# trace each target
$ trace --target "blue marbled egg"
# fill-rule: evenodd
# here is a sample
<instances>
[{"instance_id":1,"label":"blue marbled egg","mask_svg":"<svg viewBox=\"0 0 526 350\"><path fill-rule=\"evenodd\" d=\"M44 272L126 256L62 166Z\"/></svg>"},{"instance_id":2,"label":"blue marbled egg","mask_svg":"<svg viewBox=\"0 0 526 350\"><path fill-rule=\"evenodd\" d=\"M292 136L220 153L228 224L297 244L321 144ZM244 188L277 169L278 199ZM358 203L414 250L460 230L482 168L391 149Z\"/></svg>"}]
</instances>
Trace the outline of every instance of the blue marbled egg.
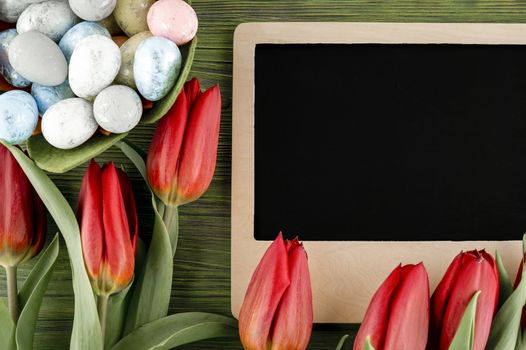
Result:
<instances>
[{"instance_id":1,"label":"blue marbled egg","mask_svg":"<svg viewBox=\"0 0 526 350\"><path fill-rule=\"evenodd\" d=\"M58 102L65 99L75 97L75 96L69 85L69 81L67 79L65 82L57 86L47 86L35 83L33 84L31 89L31 93L37 103L38 109L41 115L45 113L49 107Z\"/></svg>"},{"instance_id":2,"label":"blue marbled egg","mask_svg":"<svg viewBox=\"0 0 526 350\"><path fill-rule=\"evenodd\" d=\"M134 76L137 88L143 97L151 101L156 101L166 96L174 84L181 71L182 57L179 48L172 41L162 37L155 36L146 39L139 45L135 53L133 71L134 69Z\"/></svg>"},{"instance_id":3,"label":"blue marbled egg","mask_svg":"<svg viewBox=\"0 0 526 350\"><path fill-rule=\"evenodd\" d=\"M20 144L27 140L32 134L37 124L38 118L38 109L35 100L29 93L19 90L13 90L0 95L0 138L10 144Z\"/></svg>"},{"instance_id":4,"label":"blue marbled egg","mask_svg":"<svg viewBox=\"0 0 526 350\"><path fill-rule=\"evenodd\" d=\"M13 38L18 35L16 29L8 29L0 33L0 72L7 82L14 86L19 88L23 88L28 86L32 83L24 78L18 73L17 73L9 62L8 55L8 50L9 44Z\"/></svg>"},{"instance_id":5,"label":"blue marbled egg","mask_svg":"<svg viewBox=\"0 0 526 350\"><path fill-rule=\"evenodd\" d=\"M89 36L97 34L112 38L108 30L102 26L95 22L82 22L69 29L59 42L59 46L66 58L68 63L77 44L83 39Z\"/></svg>"}]
</instances>

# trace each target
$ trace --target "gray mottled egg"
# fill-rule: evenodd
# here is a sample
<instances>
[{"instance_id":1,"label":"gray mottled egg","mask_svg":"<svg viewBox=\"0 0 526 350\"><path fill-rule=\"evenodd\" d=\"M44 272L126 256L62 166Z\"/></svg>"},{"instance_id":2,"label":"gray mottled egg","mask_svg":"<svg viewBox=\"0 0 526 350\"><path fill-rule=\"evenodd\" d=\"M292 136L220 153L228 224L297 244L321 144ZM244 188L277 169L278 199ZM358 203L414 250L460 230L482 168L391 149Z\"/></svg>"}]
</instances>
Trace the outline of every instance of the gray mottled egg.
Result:
<instances>
[{"instance_id":1,"label":"gray mottled egg","mask_svg":"<svg viewBox=\"0 0 526 350\"><path fill-rule=\"evenodd\" d=\"M130 37L141 32L148 31L147 16L149 10L155 1L156 0L118 0L113 15L120 28Z\"/></svg>"},{"instance_id":2,"label":"gray mottled egg","mask_svg":"<svg viewBox=\"0 0 526 350\"><path fill-rule=\"evenodd\" d=\"M85 20L90 21L98 21L103 19L111 15L116 5L116 0L69 0L69 4L71 8L76 15Z\"/></svg>"},{"instance_id":3,"label":"gray mottled egg","mask_svg":"<svg viewBox=\"0 0 526 350\"><path fill-rule=\"evenodd\" d=\"M135 53L140 43L147 38L151 37L152 35L149 31L145 31L137 34L128 39L120 48L122 60L120 69L118 74L116 78L116 83L123 84L135 89L136 87L135 81L134 79L133 68Z\"/></svg>"},{"instance_id":4,"label":"gray mottled egg","mask_svg":"<svg viewBox=\"0 0 526 350\"><path fill-rule=\"evenodd\" d=\"M13 68L9 62L8 55L8 48L10 43L12 39L18 35L16 29L8 29L0 33L0 74L4 77L7 82L16 87L21 88L29 86L31 82L24 78Z\"/></svg>"},{"instance_id":5,"label":"gray mottled egg","mask_svg":"<svg viewBox=\"0 0 526 350\"><path fill-rule=\"evenodd\" d=\"M11 23L15 23L21 14L29 5L43 2L48 0L0 0L0 20Z\"/></svg>"},{"instance_id":6,"label":"gray mottled egg","mask_svg":"<svg viewBox=\"0 0 526 350\"><path fill-rule=\"evenodd\" d=\"M11 144L19 144L25 142L32 134L37 124L38 118L38 113L37 106L32 96L28 92L17 90L13 90L0 95L0 138Z\"/></svg>"},{"instance_id":7,"label":"gray mottled egg","mask_svg":"<svg viewBox=\"0 0 526 350\"><path fill-rule=\"evenodd\" d=\"M18 19L16 28L19 34L34 30L38 31L47 36L57 43L67 31L77 23L79 22L79 18L75 15L66 2L53 0L31 5L24 10Z\"/></svg>"},{"instance_id":8,"label":"gray mottled egg","mask_svg":"<svg viewBox=\"0 0 526 350\"><path fill-rule=\"evenodd\" d=\"M142 113L142 103L140 97L134 90L127 86L121 85L114 85L108 87L99 93L96 98L93 106L94 112L94 116L98 124L104 129L113 133L123 133L132 130L140 121Z\"/></svg>"},{"instance_id":9,"label":"gray mottled egg","mask_svg":"<svg viewBox=\"0 0 526 350\"><path fill-rule=\"evenodd\" d=\"M112 83L116 76L119 70L121 62L121 56L119 48L111 39L101 35L92 35L79 42L70 59L69 74L70 87L77 96L87 99L92 99L101 91Z\"/></svg>"},{"instance_id":10,"label":"gray mottled egg","mask_svg":"<svg viewBox=\"0 0 526 350\"><path fill-rule=\"evenodd\" d=\"M66 60L57 44L46 36L36 31L32 31L20 34L11 40L8 50L8 55L9 61L15 70L26 79L30 81L49 86L54 86L62 84L66 79L68 73Z\"/></svg>"},{"instance_id":11,"label":"gray mottled egg","mask_svg":"<svg viewBox=\"0 0 526 350\"><path fill-rule=\"evenodd\" d=\"M31 88L31 94L34 98L37 104L40 114L44 114L50 106L58 102L65 99L75 97L75 96L69 85L69 81L67 79L65 82L57 86L46 86L34 83Z\"/></svg>"},{"instance_id":12,"label":"gray mottled egg","mask_svg":"<svg viewBox=\"0 0 526 350\"><path fill-rule=\"evenodd\" d=\"M60 41L59 46L65 56L67 61L69 61L74 50L78 43L83 39L89 36L97 34L105 36L111 38L110 34L107 29L95 22L82 22L72 27L72 28L67 31Z\"/></svg>"},{"instance_id":13,"label":"gray mottled egg","mask_svg":"<svg viewBox=\"0 0 526 350\"><path fill-rule=\"evenodd\" d=\"M57 148L64 149L72 149L86 142L97 130L98 126L93 116L93 107L91 103L81 98L70 98L61 101L51 106L42 117L42 133L47 142Z\"/></svg>"},{"instance_id":14,"label":"gray mottled egg","mask_svg":"<svg viewBox=\"0 0 526 350\"><path fill-rule=\"evenodd\" d=\"M146 39L140 44L136 51L134 59L134 76L137 87L142 96L151 101L157 101L164 97L170 91L181 71L182 59L180 51L175 43L165 38L155 36Z\"/></svg>"}]
</instances>

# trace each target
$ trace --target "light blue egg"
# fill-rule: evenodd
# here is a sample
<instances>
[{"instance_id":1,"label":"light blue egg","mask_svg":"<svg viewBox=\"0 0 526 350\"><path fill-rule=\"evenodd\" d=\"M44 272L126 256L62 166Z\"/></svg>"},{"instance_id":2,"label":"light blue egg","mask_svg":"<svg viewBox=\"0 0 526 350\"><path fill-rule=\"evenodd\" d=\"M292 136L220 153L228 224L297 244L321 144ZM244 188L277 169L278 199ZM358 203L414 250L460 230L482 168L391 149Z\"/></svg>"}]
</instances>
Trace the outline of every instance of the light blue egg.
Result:
<instances>
[{"instance_id":1,"label":"light blue egg","mask_svg":"<svg viewBox=\"0 0 526 350\"><path fill-rule=\"evenodd\" d=\"M89 36L97 34L112 38L108 30L95 22L82 22L69 29L59 42L59 46L66 58L68 63L77 44L83 39Z\"/></svg>"},{"instance_id":2,"label":"light blue egg","mask_svg":"<svg viewBox=\"0 0 526 350\"><path fill-rule=\"evenodd\" d=\"M181 71L182 59L181 53L175 43L165 38L157 36L153 36L144 40L138 47L135 53L134 60L134 76L137 88L143 97L151 101L156 101L166 96L174 84Z\"/></svg>"},{"instance_id":3,"label":"light blue egg","mask_svg":"<svg viewBox=\"0 0 526 350\"><path fill-rule=\"evenodd\" d=\"M8 50L9 44L13 38L18 35L16 29L8 29L0 33L0 72L7 82L14 86L19 88L23 88L28 86L32 83L24 78L18 73L14 69L9 62L8 55Z\"/></svg>"},{"instance_id":4,"label":"light blue egg","mask_svg":"<svg viewBox=\"0 0 526 350\"><path fill-rule=\"evenodd\" d=\"M0 95L0 138L10 144L20 144L26 141L32 134L37 124L38 118L38 110L37 105L33 97L27 92L19 90L13 90Z\"/></svg>"},{"instance_id":5,"label":"light blue egg","mask_svg":"<svg viewBox=\"0 0 526 350\"><path fill-rule=\"evenodd\" d=\"M49 107L58 102L65 99L75 97L75 96L69 85L69 81L67 79L65 82L57 86L47 86L35 83L33 84L31 89L31 93L37 103L38 109L41 115L45 113Z\"/></svg>"}]
</instances>

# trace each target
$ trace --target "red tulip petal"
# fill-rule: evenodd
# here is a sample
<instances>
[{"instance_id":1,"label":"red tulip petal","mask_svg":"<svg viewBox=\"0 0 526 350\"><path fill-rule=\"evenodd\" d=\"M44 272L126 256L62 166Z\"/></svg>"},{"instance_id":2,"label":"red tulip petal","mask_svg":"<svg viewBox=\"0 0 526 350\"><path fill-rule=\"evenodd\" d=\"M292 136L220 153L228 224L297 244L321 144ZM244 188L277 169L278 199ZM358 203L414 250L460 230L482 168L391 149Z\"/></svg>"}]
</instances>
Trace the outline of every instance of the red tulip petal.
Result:
<instances>
[{"instance_id":1,"label":"red tulip petal","mask_svg":"<svg viewBox=\"0 0 526 350\"><path fill-rule=\"evenodd\" d=\"M177 204L184 204L197 199L206 191L213 177L216 164L220 122L221 106L221 99L219 86L214 86L201 95L193 106L189 120L184 140L178 172L178 176L177 193L178 193Z\"/></svg>"},{"instance_id":2,"label":"red tulip petal","mask_svg":"<svg viewBox=\"0 0 526 350\"><path fill-rule=\"evenodd\" d=\"M289 252L289 262L290 284L282 298L275 315L271 338L273 350L303 350L307 348L312 330L313 317L312 294L307 255L302 245L298 243L297 245L293 243L292 247ZM296 239L291 242L298 242Z\"/></svg>"},{"instance_id":3,"label":"red tulip petal","mask_svg":"<svg viewBox=\"0 0 526 350\"><path fill-rule=\"evenodd\" d=\"M87 271L91 279L95 280L99 277L100 267L103 261L104 243L104 230L102 214L102 177L101 170L96 162L92 159L82 182L79 197L77 215L80 225L82 248Z\"/></svg>"},{"instance_id":4,"label":"red tulip petal","mask_svg":"<svg viewBox=\"0 0 526 350\"><path fill-rule=\"evenodd\" d=\"M474 350L483 350L486 344L490 329L491 323L498 300L498 278L495 274L493 257L489 262L486 256L477 252L467 252L463 259L465 261L457 277L457 282L451 291L444 317L440 340L439 349L447 350L455 334L461 319L468 304L475 292L480 291L482 292L478 298L475 322L475 329Z\"/></svg>"},{"instance_id":5,"label":"red tulip petal","mask_svg":"<svg viewBox=\"0 0 526 350\"><path fill-rule=\"evenodd\" d=\"M138 238L138 219L137 215L136 204L133 192L131 183L128 177L124 171L120 169L117 169L118 176L126 212L126 216L128 220L128 226L130 230L132 246L135 252L136 247L136 243Z\"/></svg>"},{"instance_id":6,"label":"red tulip petal","mask_svg":"<svg viewBox=\"0 0 526 350\"><path fill-rule=\"evenodd\" d=\"M105 279L106 287L105 291L111 294L119 291L128 285L133 276L134 266L134 254L126 210L120 185L119 178L113 163L110 163L103 168L102 174L103 196L102 194L103 208L103 218L105 233L104 239L105 245L105 254L104 261L107 274Z\"/></svg>"},{"instance_id":7,"label":"red tulip petal","mask_svg":"<svg viewBox=\"0 0 526 350\"><path fill-rule=\"evenodd\" d=\"M400 265L392 271L384 282L380 286L374 295L369 305L359 330L356 336L353 348L353 350L362 350L366 341L367 336L370 336L372 345L377 349L383 349L384 342L388 324L390 303L393 295L400 281L402 269Z\"/></svg>"},{"instance_id":8,"label":"red tulip petal","mask_svg":"<svg viewBox=\"0 0 526 350\"><path fill-rule=\"evenodd\" d=\"M147 176L151 187L156 194L164 203L175 204L176 196L175 189L177 185L177 172L188 116L188 106L186 96L183 89L179 95L176 101L168 113L160 120L152 140L147 158Z\"/></svg>"},{"instance_id":9,"label":"red tulip petal","mask_svg":"<svg viewBox=\"0 0 526 350\"><path fill-rule=\"evenodd\" d=\"M239 317L239 332L242 344L246 350L266 350L269 339L269 334L276 310L280 302L285 291L290 283L288 264L288 257L285 243L280 232L276 239L269 247L265 253L253 274L246 293Z\"/></svg>"},{"instance_id":10,"label":"red tulip petal","mask_svg":"<svg viewBox=\"0 0 526 350\"><path fill-rule=\"evenodd\" d=\"M0 264L7 266L16 266L21 262L29 249L33 238L33 188L19 165L8 149L0 144L0 159L2 166L0 173L0 192L3 197L0 203Z\"/></svg>"},{"instance_id":11,"label":"red tulip petal","mask_svg":"<svg viewBox=\"0 0 526 350\"><path fill-rule=\"evenodd\" d=\"M423 264L421 263L417 265L407 265L402 268L400 284L392 298L389 320L386 336L384 350L424 350L426 346L428 336L429 320L429 286L428 275Z\"/></svg>"},{"instance_id":12,"label":"red tulip petal","mask_svg":"<svg viewBox=\"0 0 526 350\"><path fill-rule=\"evenodd\" d=\"M195 78L193 78L189 81L187 81L184 85L184 89L187 99L187 101L189 108L190 111L199 97L202 93L200 87L199 81Z\"/></svg>"},{"instance_id":13,"label":"red tulip petal","mask_svg":"<svg viewBox=\"0 0 526 350\"><path fill-rule=\"evenodd\" d=\"M47 226L46 209L44 204L39 196L36 191L32 188L33 196L33 235L30 249L29 250L24 258L24 261L27 261L39 254L43 247L45 242L45 235L47 230Z\"/></svg>"}]
</instances>

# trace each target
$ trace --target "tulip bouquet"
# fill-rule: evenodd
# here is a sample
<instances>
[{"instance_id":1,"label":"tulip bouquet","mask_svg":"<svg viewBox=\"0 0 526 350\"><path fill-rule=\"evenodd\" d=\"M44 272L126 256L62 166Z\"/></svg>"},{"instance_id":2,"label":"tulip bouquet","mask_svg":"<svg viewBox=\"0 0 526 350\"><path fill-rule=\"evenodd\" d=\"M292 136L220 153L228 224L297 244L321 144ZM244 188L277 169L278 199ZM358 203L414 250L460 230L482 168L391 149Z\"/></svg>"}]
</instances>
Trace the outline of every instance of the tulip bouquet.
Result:
<instances>
[{"instance_id":1,"label":"tulip bouquet","mask_svg":"<svg viewBox=\"0 0 526 350\"><path fill-rule=\"evenodd\" d=\"M46 207L59 228L67 247L71 265L75 298L75 311L70 349L89 350L111 349L118 350L169 349L198 340L237 334L237 323L228 317L200 312L191 312L167 315L172 285L173 261L178 239L178 207L197 199L206 191L212 179L215 168L221 106L221 100L218 85L202 93L198 82L195 78L187 83L175 103L158 125L148 156L131 143L119 143L118 147L132 160L152 191L152 207L155 222L150 243L142 240L138 230L138 218L131 184L125 172L110 162L101 166L91 160L82 183L76 215L58 189L42 170L18 148L7 144L3 145L0 155L6 165L0 175L0 185L11 200L0 203L5 227L0 227L0 262L6 269L9 282L9 311L0 305L0 349L7 350L31 349L33 332L39 307L58 251L58 239L54 240L38 262L17 296L16 291L16 266L37 254L43 247L45 223L44 207ZM17 327L17 300L22 305ZM299 243L290 246L291 252L296 251Z\"/></svg>"}]
</instances>

